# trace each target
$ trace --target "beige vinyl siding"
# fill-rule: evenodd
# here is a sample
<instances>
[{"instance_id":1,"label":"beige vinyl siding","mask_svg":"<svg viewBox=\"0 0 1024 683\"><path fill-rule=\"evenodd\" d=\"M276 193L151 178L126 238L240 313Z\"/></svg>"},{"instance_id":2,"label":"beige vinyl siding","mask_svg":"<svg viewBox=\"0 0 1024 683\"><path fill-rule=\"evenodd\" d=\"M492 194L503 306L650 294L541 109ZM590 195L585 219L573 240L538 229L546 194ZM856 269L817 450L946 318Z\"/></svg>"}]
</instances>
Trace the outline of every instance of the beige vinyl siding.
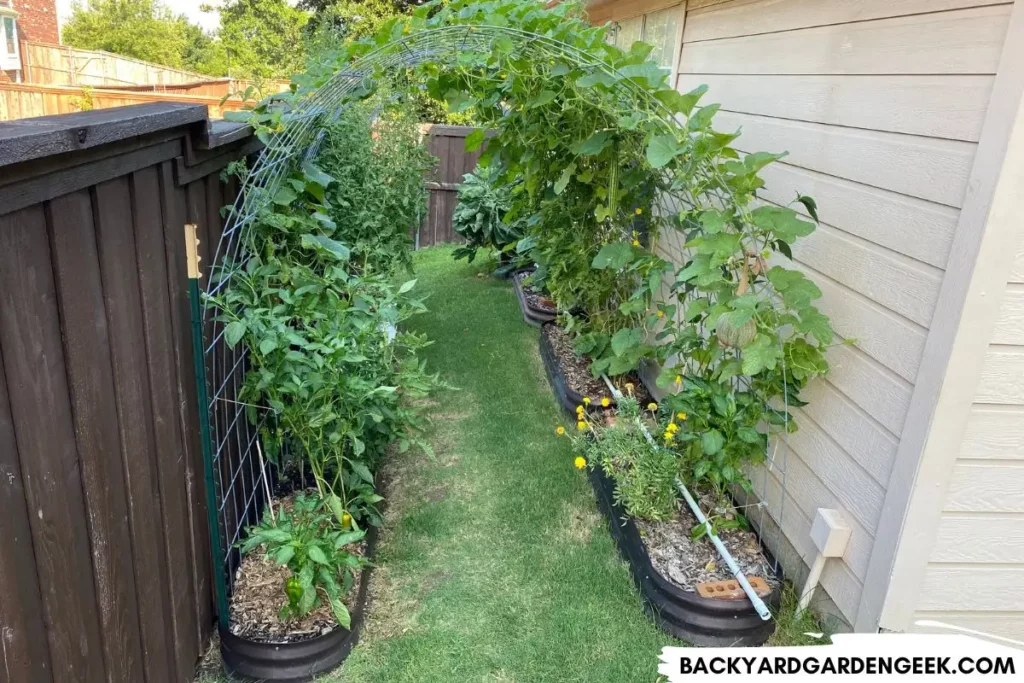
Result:
<instances>
[{"instance_id":1,"label":"beige vinyl siding","mask_svg":"<svg viewBox=\"0 0 1024 683\"><path fill-rule=\"evenodd\" d=\"M1024 314L1024 273L1013 271L1006 286L991 342L982 367L982 374L946 495L914 620L942 621L1018 640L1024 639L1024 502Z\"/></svg>"},{"instance_id":2,"label":"beige vinyl siding","mask_svg":"<svg viewBox=\"0 0 1024 683\"><path fill-rule=\"evenodd\" d=\"M855 623L890 477L965 196L1012 4L977 0L736 0L722 3L688 2L676 86L684 92L704 83L711 89L703 101L721 103L716 129L743 132L734 145L743 152L788 152L786 159L765 169L764 201L786 205L800 192L817 198L822 227L794 247L795 266L813 278L823 290L821 305L840 334L856 343L830 349L831 377L808 388L803 397L811 404L795 412L801 428L775 457L786 471L767 474L769 507L777 513L785 479L782 529L807 564L813 557L807 534L817 507L838 508L854 530L843 560L828 563L821 584L850 624ZM1024 411L1024 379L992 381L992 389L1013 395ZM680 259L679 245L665 245L664 254Z\"/></svg>"}]
</instances>

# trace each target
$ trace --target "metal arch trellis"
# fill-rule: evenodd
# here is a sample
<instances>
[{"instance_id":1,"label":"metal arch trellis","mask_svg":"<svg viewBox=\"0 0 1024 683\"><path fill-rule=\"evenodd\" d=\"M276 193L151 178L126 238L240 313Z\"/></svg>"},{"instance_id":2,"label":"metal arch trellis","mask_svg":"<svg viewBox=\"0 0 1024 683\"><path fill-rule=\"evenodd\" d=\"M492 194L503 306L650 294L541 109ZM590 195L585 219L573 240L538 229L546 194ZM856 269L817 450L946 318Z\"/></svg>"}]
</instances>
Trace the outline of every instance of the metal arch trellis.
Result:
<instances>
[{"instance_id":1,"label":"metal arch trellis","mask_svg":"<svg viewBox=\"0 0 1024 683\"><path fill-rule=\"evenodd\" d=\"M235 272L245 264L250 228L296 160L311 160L317 156L325 134L321 122L336 119L366 83L388 79L399 70L429 64L454 67L466 51L489 52L497 38L510 38L518 55L534 59L558 59L616 78L614 95L621 104L646 111L667 132L680 124L669 109L636 82L622 76L614 67L569 44L515 28L483 25L455 25L418 31L376 49L339 71L316 91L291 103L282 123L284 130L269 137L254 167L249 171L231 208L212 257L205 295L216 295L229 285ZM209 423L204 445L218 617L223 628L228 626L228 599L239 557L233 549L245 527L256 522L261 510L261 491L269 491L268 469L259 446L259 435L270 409L237 401L247 368L244 349L224 344L224 325L212 321L210 301L200 298L197 286L193 302L195 319L208 322L199 325L195 345L202 353L196 364L200 388L200 402ZM776 521L774 542L768 544L777 556L786 496L786 462L788 451L784 428L782 437L768 447L759 491L755 492L760 518L755 524L761 533L765 533L764 512L767 507ZM700 199L667 181L664 205L700 207ZM770 505L769 478L774 470L780 487L778 507ZM725 201L718 193L711 200Z\"/></svg>"}]
</instances>

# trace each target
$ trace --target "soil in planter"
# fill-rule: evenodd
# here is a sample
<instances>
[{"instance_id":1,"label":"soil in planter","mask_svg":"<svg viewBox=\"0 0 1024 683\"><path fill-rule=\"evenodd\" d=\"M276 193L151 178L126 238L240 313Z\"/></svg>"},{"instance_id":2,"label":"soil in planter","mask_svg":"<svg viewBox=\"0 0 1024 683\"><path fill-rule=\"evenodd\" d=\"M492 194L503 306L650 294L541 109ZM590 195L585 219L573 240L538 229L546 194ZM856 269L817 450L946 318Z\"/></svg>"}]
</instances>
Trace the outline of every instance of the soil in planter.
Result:
<instances>
[{"instance_id":1,"label":"soil in planter","mask_svg":"<svg viewBox=\"0 0 1024 683\"><path fill-rule=\"evenodd\" d=\"M697 524L697 520L684 502L678 501L675 515L668 521L656 522L634 519L654 567L664 577L683 590L696 593L697 584L732 579L733 574L706 535L697 540L691 539L691 531ZM746 576L760 576L774 589L780 585L780 580L774 571L772 563L764 554L754 531L739 529L716 529L716 533ZM711 499L697 501L704 511L715 509Z\"/></svg>"},{"instance_id":2,"label":"soil in planter","mask_svg":"<svg viewBox=\"0 0 1024 683\"><path fill-rule=\"evenodd\" d=\"M278 618L281 608L287 600L284 591L285 582L291 574L287 567L279 565L265 554L261 547L244 556L236 572L230 607L231 618L230 629L232 634L255 642L272 643L292 643L306 641L326 634L338 627L329 604L324 600L304 617L283 622ZM342 597L342 601L350 611L354 610L359 590L361 571L355 575L351 589ZM348 547L351 553L365 555L365 541ZM276 510L282 505L290 507L293 495L273 502Z\"/></svg>"},{"instance_id":3,"label":"soil in planter","mask_svg":"<svg viewBox=\"0 0 1024 683\"><path fill-rule=\"evenodd\" d=\"M581 395L590 397L595 403L603 397L611 398L609 389L600 377L595 378L590 370L591 359L586 356L580 356L575 351L572 340L569 335L555 324L543 325L542 334L545 334L566 377L569 387ZM626 394L626 384L633 384L634 392L642 406L653 400L635 371L610 378L612 382L621 393Z\"/></svg>"},{"instance_id":4,"label":"soil in planter","mask_svg":"<svg viewBox=\"0 0 1024 683\"><path fill-rule=\"evenodd\" d=\"M551 299L529 285L526 281L532 273L527 271L521 271L514 274L521 288L528 304L532 307L548 311L553 314L557 312L554 303Z\"/></svg>"}]
</instances>

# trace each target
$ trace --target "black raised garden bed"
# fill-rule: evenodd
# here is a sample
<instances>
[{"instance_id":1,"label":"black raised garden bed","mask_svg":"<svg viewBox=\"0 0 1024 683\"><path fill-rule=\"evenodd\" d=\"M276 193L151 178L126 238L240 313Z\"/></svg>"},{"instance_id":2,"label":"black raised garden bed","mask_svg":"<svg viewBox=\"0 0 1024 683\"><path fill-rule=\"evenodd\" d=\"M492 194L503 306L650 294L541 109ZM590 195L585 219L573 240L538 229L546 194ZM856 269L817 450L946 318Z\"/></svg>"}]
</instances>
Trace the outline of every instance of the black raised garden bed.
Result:
<instances>
[{"instance_id":1,"label":"black raised garden bed","mask_svg":"<svg viewBox=\"0 0 1024 683\"><path fill-rule=\"evenodd\" d=\"M549 382L559 404L567 415L575 418L577 406L584 404L584 395L572 387L565 370L551 341L546 333L553 324L542 325L539 343L539 350ZM616 379L616 383L631 382L638 393L638 397L643 404L651 400L650 393L639 375L629 374ZM615 407L616 403L607 387L602 385L600 391L590 395L591 401L587 412L595 412L601 410L600 398L609 398L609 407Z\"/></svg>"},{"instance_id":2,"label":"black raised garden bed","mask_svg":"<svg viewBox=\"0 0 1024 683\"><path fill-rule=\"evenodd\" d=\"M764 644L774 631L775 622L762 620L748 600L721 600L702 597L696 593L685 591L672 583L654 568L635 523L613 499L614 483L598 466L590 470L590 479L600 509L606 518L619 551L628 564L635 583L642 595L646 612L662 630L693 645L716 647L739 646L756 646ZM764 600L774 613L779 607L781 591L776 587Z\"/></svg>"},{"instance_id":3,"label":"black raised garden bed","mask_svg":"<svg viewBox=\"0 0 1024 683\"><path fill-rule=\"evenodd\" d=\"M351 630L339 626L326 634L309 640L292 643L269 643L252 641L235 635L226 629L220 628L221 652L225 669L231 674L244 680L263 681L270 683L304 683L335 669L345 660L358 640L365 615L372 564L362 570L355 607L351 612ZM378 532L376 527L371 526L366 535L366 556L374 558Z\"/></svg>"},{"instance_id":4,"label":"black raised garden bed","mask_svg":"<svg viewBox=\"0 0 1024 683\"><path fill-rule=\"evenodd\" d=\"M532 273L532 269L523 269L513 273L512 280L524 319L528 323L535 326L541 326L556 319L557 313L553 307L543 305L536 301L536 296L530 297L521 281Z\"/></svg>"}]
</instances>

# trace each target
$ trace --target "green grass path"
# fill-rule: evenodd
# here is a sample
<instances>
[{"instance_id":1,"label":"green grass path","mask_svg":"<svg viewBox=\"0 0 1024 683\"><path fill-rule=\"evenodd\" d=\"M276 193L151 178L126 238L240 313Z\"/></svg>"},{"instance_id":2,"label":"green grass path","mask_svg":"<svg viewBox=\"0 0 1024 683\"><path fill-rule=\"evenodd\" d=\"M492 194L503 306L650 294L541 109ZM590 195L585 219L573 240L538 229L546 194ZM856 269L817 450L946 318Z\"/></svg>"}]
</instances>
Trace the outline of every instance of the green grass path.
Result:
<instances>
[{"instance_id":1,"label":"green grass path","mask_svg":"<svg viewBox=\"0 0 1024 683\"><path fill-rule=\"evenodd\" d=\"M457 389L441 391L432 402L434 461L416 453L396 456L389 469L389 509L372 586L373 596L362 641L330 681L398 682L403 681L655 681L659 650L674 640L657 629L642 613L640 600L595 505L586 476L573 468L569 442L554 433L560 417L537 354L537 330L523 322L510 284L477 274L481 267L453 261L447 248L418 252L416 260L419 291L429 293L428 312L413 324L436 342L425 354L430 366Z\"/></svg>"}]
</instances>

